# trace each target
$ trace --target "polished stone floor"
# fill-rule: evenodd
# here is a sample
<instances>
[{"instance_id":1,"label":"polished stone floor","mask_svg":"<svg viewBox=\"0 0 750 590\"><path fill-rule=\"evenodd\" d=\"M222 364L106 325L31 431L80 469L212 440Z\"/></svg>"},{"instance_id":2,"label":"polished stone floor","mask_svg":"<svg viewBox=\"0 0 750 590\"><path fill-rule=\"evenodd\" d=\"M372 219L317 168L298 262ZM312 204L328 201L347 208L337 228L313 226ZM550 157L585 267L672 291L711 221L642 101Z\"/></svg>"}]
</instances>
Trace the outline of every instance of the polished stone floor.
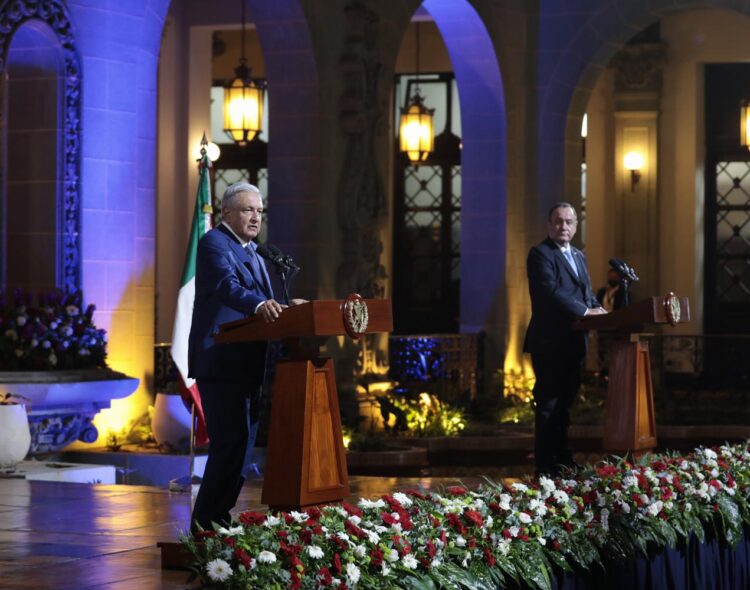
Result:
<instances>
[{"instance_id":1,"label":"polished stone floor","mask_svg":"<svg viewBox=\"0 0 750 590\"><path fill-rule=\"evenodd\" d=\"M173 493L157 487L39 482L0 478L0 590L48 590L181 590L198 586L187 584L187 572L161 570L158 541L176 541L180 530L187 526L190 512L190 493ZM356 476L350 478L352 500L420 486L429 489L457 483L456 478L394 478ZM261 481L247 482L238 504L239 509L260 509ZM474 485L480 481L475 477L462 477L464 485Z\"/></svg>"}]
</instances>

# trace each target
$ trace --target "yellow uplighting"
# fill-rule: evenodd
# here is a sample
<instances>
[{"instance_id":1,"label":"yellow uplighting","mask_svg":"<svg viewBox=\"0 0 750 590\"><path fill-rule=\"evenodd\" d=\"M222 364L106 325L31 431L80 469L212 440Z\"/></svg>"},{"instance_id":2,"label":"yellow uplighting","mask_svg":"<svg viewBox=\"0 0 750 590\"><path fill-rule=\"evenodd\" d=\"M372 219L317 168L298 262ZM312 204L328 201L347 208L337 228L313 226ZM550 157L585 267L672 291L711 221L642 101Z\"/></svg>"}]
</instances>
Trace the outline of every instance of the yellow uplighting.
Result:
<instances>
[{"instance_id":1,"label":"yellow uplighting","mask_svg":"<svg viewBox=\"0 0 750 590\"><path fill-rule=\"evenodd\" d=\"M263 100L264 88L255 82L247 78L242 78L238 76L232 82L224 91L224 131L236 142L243 145L254 138L262 129Z\"/></svg>"},{"instance_id":2,"label":"yellow uplighting","mask_svg":"<svg viewBox=\"0 0 750 590\"><path fill-rule=\"evenodd\" d=\"M740 119L741 126L740 137L740 144L750 149L750 100L744 100L741 102Z\"/></svg>"},{"instance_id":3,"label":"yellow uplighting","mask_svg":"<svg viewBox=\"0 0 750 590\"><path fill-rule=\"evenodd\" d=\"M411 163L417 163L425 161L434 149L434 132L433 121L434 109L429 109L425 107L419 94L415 93L409 106L401 111L399 135L401 151L406 153Z\"/></svg>"}]
</instances>

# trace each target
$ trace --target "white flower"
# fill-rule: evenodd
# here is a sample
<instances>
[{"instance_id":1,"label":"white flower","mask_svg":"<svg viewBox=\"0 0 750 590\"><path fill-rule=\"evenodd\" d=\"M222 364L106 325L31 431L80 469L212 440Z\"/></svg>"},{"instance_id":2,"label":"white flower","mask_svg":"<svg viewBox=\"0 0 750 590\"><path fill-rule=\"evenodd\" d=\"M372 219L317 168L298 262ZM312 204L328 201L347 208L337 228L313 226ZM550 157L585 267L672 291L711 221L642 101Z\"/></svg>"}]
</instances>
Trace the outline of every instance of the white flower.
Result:
<instances>
[{"instance_id":1,"label":"white flower","mask_svg":"<svg viewBox=\"0 0 750 590\"><path fill-rule=\"evenodd\" d=\"M657 516L662 509L663 507L663 502L659 500L657 500L647 508L647 513L652 516Z\"/></svg>"},{"instance_id":2,"label":"white flower","mask_svg":"<svg viewBox=\"0 0 750 590\"><path fill-rule=\"evenodd\" d=\"M443 563L441 558L439 557L435 557L431 562L430 566L433 568L440 566Z\"/></svg>"},{"instance_id":3,"label":"white flower","mask_svg":"<svg viewBox=\"0 0 750 590\"><path fill-rule=\"evenodd\" d=\"M413 503L411 498L405 494L400 492L393 493L393 498L397 501L403 506L409 508Z\"/></svg>"},{"instance_id":4,"label":"white flower","mask_svg":"<svg viewBox=\"0 0 750 590\"><path fill-rule=\"evenodd\" d=\"M294 522L301 523L299 524L304 523L309 519L309 515L305 512L290 511L290 515L296 521Z\"/></svg>"},{"instance_id":5,"label":"white flower","mask_svg":"<svg viewBox=\"0 0 750 590\"><path fill-rule=\"evenodd\" d=\"M226 581L232 574L232 570L230 566L226 561L217 558L207 563L206 567L208 576L212 581L221 582Z\"/></svg>"},{"instance_id":6,"label":"white flower","mask_svg":"<svg viewBox=\"0 0 750 590\"><path fill-rule=\"evenodd\" d=\"M275 554L266 550L262 550L258 556L258 560L260 563L269 564L276 562L276 558Z\"/></svg>"},{"instance_id":7,"label":"white flower","mask_svg":"<svg viewBox=\"0 0 750 590\"><path fill-rule=\"evenodd\" d=\"M546 544L546 540L544 537L540 537L537 539L539 543L543 546L547 545Z\"/></svg>"},{"instance_id":8,"label":"white flower","mask_svg":"<svg viewBox=\"0 0 750 590\"><path fill-rule=\"evenodd\" d=\"M629 514L631 510L630 505L625 502L621 502L621 506L624 514Z\"/></svg>"},{"instance_id":9,"label":"white flower","mask_svg":"<svg viewBox=\"0 0 750 590\"><path fill-rule=\"evenodd\" d=\"M542 501L538 499L532 499L529 505L530 509L534 510L539 517L544 516L547 512L547 508L546 504Z\"/></svg>"},{"instance_id":10,"label":"white flower","mask_svg":"<svg viewBox=\"0 0 750 590\"><path fill-rule=\"evenodd\" d=\"M497 547L501 555L505 555L509 552L510 548L510 543L511 543L510 539L502 539L497 543Z\"/></svg>"},{"instance_id":11,"label":"white flower","mask_svg":"<svg viewBox=\"0 0 750 590\"><path fill-rule=\"evenodd\" d=\"M561 490L556 490L553 494L554 499L559 503L566 503L569 501L569 497L567 493Z\"/></svg>"},{"instance_id":12,"label":"white flower","mask_svg":"<svg viewBox=\"0 0 750 590\"><path fill-rule=\"evenodd\" d=\"M217 530L218 533L227 536L235 536L244 533L244 527L240 526L235 526L228 529L224 527L219 527Z\"/></svg>"},{"instance_id":13,"label":"white flower","mask_svg":"<svg viewBox=\"0 0 750 590\"><path fill-rule=\"evenodd\" d=\"M518 515L519 521L524 524L529 524L532 520L530 516L524 512L520 512Z\"/></svg>"},{"instance_id":14,"label":"white flower","mask_svg":"<svg viewBox=\"0 0 750 590\"><path fill-rule=\"evenodd\" d=\"M461 563L464 568L468 567L468 562L471 558L471 553L467 551Z\"/></svg>"},{"instance_id":15,"label":"white flower","mask_svg":"<svg viewBox=\"0 0 750 590\"><path fill-rule=\"evenodd\" d=\"M685 512L689 512L692 510L692 506L691 503L687 502L686 502L684 506L684 510Z\"/></svg>"},{"instance_id":16,"label":"white flower","mask_svg":"<svg viewBox=\"0 0 750 590\"><path fill-rule=\"evenodd\" d=\"M714 460L718 457L716 453L711 449L705 448L707 449L703 449L703 454L706 458L710 460Z\"/></svg>"},{"instance_id":17,"label":"white flower","mask_svg":"<svg viewBox=\"0 0 750 590\"><path fill-rule=\"evenodd\" d=\"M391 568L384 563L381 564L381 573L383 576L387 576L391 572Z\"/></svg>"},{"instance_id":18,"label":"white flower","mask_svg":"<svg viewBox=\"0 0 750 590\"><path fill-rule=\"evenodd\" d=\"M380 542L380 537L377 533L373 531L369 531L365 530L365 534L367 535L368 539L371 544L375 545Z\"/></svg>"},{"instance_id":19,"label":"white flower","mask_svg":"<svg viewBox=\"0 0 750 590\"><path fill-rule=\"evenodd\" d=\"M19 327L23 327L26 323L27 322L27 318L24 316L19 316L16 318L16 322Z\"/></svg>"},{"instance_id":20,"label":"white flower","mask_svg":"<svg viewBox=\"0 0 750 590\"><path fill-rule=\"evenodd\" d=\"M367 553L366 548L362 545L356 545L353 551L356 557L360 558L364 558L365 557Z\"/></svg>"},{"instance_id":21,"label":"white flower","mask_svg":"<svg viewBox=\"0 0 750 590\"><path fill-rule=\"evenodd\" d=\"M318 546L314 545L308 545L305 550L309 556L313 559L320 559L324 557L324 552L322 548Z\"/></svg>"},{"instance_id":22,"label":"white flower","mask_svg":"<svg viewBox=\"0 0 750 590\"><path fill-rule=\"evenodd\" d=\"M349 586L353 586L356 585L360 578L360 569L356 565L352 563L348 563L345 568L347 581Z\"/></svg>"},{"instance_id":23,"label":"white flower","mask_svg":"<svg viewBox=\"0 0 750 590\"><path fill-rule=\"evenodd\" d=\"M361 522L361 518L355 515L351 515L348 520L354 525L358 527Z\"/></svg>"},{"instance_id":24,"label":"white flower","mask_svg":"<svg viewBox=\"0 0 750 590\"><path fill-rule=\"evenodd\" d=\"M465 547L467 543L466 539L462 536L458 535L455 541L456 546L461 547Z\"/></svg>"},{"instance_id":25,"label":"white flower","mask_svg":"<svg viewBox=\"0 0 750 590\"><path fill-rule=\"evenodd\" d=\"M272 528L280 524L280 519L274 515L268 515L263 525L269 528Z\"/></svg>"},{"instance_id":26,"label":"white flower","mask_svg":"<svg viewBox=\"0 0 750 590\"><path fill-rule=\"evenodd\" d=\"M391 549L391 550L384 554L385 559L390 562L394 562L398 561L399 558L398 553L395 549Z\"/></svg>"},{"instance_id":27,"label":"white flower","mask_svg":"<svg viewBox=\"0 0 750 590\"><path fill-rule=\"evenodd\" d=\"M380 509L385 507L386 505L385 501L381 499L376 500L378 501L373 501L363 498L361 498L358 504L360 508L367 509Z\"/></svg>"},{"instance_id":28,"label":"white flower","mask_svg":"<svg viewBox=\"0 0 750 590\"><path fill-rule=\"evenodd\" d=\"M403 557L402 562L405 568L415 570L418 566L418 562L412 554L408 554Z\"/></svg>"},{"instance_id":29,"label":"white flower","mask_svg":"<svg viewBox=\"0 0 750 590\"><path fill-rule=\"evenodd\" d=\"M543 490L549 495L554 491L556 487L554 481L546 477L540 475L539 483Z\"/></svg>"},{"instance_id":30,"label":"white flower","mask_svg":"<svg viewBox=\"0 0 750 590\"><path fill-rule=\"evenodd\" d=\"M524 484L518 482L514 482L511 487L517 491L522 492L528 491L528 487Z\"/></svg>"},{"instance_id":31,"label":"white flower","mask_svg":"<svg viewBox=\"0 0 750 590\"><path fill-rule=\"evenodd\" d=\"M501 509L506 510L510 510L510 506L511 496L508 494L501 494L498 503Z\"/></svg>"},{"instance_id":32,"label":"white flower","mask_svg":"<svg viewBox=\"0 0 750 590\"><path fill-rule=\"evenodd\" d=\"M520 528L516 526L513 526L509 528L509 533L512 535L510 536L516 538L520 531Z\"/></svg>"},{"instance_id":33,"label":"white flower","mask_svg":"<svg viewBox=\"0 0 750 590\"><path fill-rule=\"evenodd\" d=\"M493 526L494 522L494 520L492 516L490 515L488 515L485 520L485 524L487 528L491 528Z\"/></svg>"}]
</instances>

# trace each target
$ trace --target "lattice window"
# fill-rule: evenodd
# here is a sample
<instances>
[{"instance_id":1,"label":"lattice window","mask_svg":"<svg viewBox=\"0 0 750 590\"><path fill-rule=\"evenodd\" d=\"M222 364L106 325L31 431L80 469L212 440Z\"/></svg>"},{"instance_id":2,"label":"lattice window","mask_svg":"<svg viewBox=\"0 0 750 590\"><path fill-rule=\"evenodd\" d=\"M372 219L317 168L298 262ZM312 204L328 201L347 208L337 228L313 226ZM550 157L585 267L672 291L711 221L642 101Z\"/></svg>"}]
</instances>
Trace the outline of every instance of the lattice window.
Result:
<instances>
[{"instance_id":1,"label":"lattice window","mask_svg":"<svg viewBox=\"0 0 750 590\"><path fill-rule=\"evenodd\" d=\"M716 275L715 288L718 302L739 303L750 303L750 162L742 161L723 161L716 164L716 204L715 208L716 218Z\"/></svg>"}]
</instances>

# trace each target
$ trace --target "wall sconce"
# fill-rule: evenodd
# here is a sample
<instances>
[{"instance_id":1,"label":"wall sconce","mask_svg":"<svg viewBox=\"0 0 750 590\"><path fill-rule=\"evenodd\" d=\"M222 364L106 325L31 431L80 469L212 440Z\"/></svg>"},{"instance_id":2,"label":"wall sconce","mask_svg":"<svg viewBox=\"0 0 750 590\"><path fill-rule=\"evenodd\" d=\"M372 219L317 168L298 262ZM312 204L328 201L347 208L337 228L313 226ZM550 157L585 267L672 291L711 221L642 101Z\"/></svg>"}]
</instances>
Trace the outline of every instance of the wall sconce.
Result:
<instances>
[{"instance_id":1,"label":"wall sconce","mask_svg":"<svg viewBox=\"0 0 750 590\"><path fill-rule=\"evenodd\" d=\"M750 100L746 99L743 99L740 104L740 123L741 127L740 132L740 144L745 147L750 148Z\"/></svg>"},{"instance_id":2,"label":"wall sconce","mask_svg":"<svg viewBox=\"0 0 750 590\"><path fill-rule=\"evenodd\" d=\"M643 167L644 161L643 155L637 151L627 152L624 158L624 167L630 171L631 179L631 192L634 192L636 184L640 181L641 175L640 171Z\"/></svg>"},{"instance_id":3,"label":"wall sconce","mask_svg":"<svg viewBox=\"0 0 750 590\"><path fill-rule=\"evenodd\" d=\"M202 150L205 146L207 156L211 162L215 162L220 156L221 152L219 147L216 143L208 141L204 132L203 140L193 149L193 157L196 161L202 159Z\"/></svg>"}]
</instances>

